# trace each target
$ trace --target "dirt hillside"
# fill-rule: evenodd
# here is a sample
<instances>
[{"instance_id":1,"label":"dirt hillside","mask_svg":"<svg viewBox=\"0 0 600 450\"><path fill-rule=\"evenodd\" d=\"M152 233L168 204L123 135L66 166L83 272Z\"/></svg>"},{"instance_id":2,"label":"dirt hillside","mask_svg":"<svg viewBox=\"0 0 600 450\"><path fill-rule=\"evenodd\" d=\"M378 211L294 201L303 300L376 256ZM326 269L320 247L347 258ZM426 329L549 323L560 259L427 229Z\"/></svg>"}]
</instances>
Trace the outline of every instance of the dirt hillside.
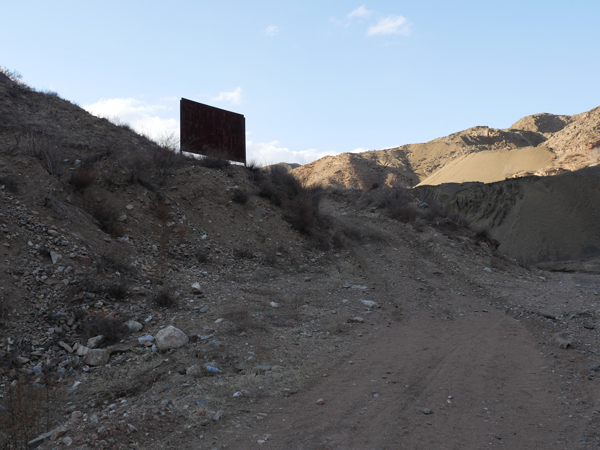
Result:
<instances>
[{"instance_id":1,"label":"dirt hillside","mask_svg":"<svg viewBox=\"0 0 600 450\"><path fill-rule=\"evenodd\" d=\"M419 198L429 199L447 207L469 220L474 227L488 230L493 238L500 242L499 251L528 263L542 264L546 267L558 269L564 268L596 271L600 270L600 229L597 225L600 220L600 165L554 176L521 178L488 184L479 183L447 184L436 186L423 186L415 190Z\"/></svg>"},{"instance_id":2,"label":"dirt hillside","mask_svg":"<svg viewBox=\"0 0 600 450\"><path fill-rule=\"evenodd\" d=\"M600 433L597 411L600 355L599 310L600 279L598 275L554 273L521 264L497 251L497 242L463 226L459 220L423 207L417 221L397 221L416 200L401 189L308 191L280 171L263 172L210 159L203 161L184 157L121 126L94 117L64 99L0 79L0 447L51 449L296 449L555 448L576 449L599 445Z\"/></svg>"}]
</instances>

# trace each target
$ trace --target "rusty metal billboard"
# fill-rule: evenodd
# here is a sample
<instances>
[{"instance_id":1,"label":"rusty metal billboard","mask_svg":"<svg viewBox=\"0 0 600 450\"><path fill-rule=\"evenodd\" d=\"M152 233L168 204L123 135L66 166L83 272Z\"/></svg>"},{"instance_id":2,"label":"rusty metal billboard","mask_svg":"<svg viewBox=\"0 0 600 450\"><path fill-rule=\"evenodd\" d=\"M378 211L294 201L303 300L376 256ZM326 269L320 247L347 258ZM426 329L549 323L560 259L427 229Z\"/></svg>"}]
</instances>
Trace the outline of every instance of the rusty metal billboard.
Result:
<instances>
[{"instance_id":1,"label":"rusty metal billboard","mask_svg":"<svg viewBox=\"0 0 600 450\"><path fill-rule=\"evenodd\" d=\"M187 152L216 157L246 163L245 117L241 114L228 111L182 98L180 102L180 139L182 149Z\"/></svg>"}]
</instances>

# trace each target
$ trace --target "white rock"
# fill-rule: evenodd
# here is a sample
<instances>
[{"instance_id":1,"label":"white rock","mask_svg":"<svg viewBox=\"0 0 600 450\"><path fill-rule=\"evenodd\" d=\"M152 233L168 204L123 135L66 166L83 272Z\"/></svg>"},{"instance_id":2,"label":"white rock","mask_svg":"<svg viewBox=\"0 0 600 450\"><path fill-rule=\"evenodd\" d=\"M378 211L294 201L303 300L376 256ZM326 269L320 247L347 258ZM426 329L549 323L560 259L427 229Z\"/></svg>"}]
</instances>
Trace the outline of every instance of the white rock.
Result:
<instances>
[{"instance_id":1,"label":"white rock","mask_svg":"<svg viewBox=\"0 0 600 450\"><path fill-rule=\"evenodd\" d=\"M200 283L196 282L194 283L193 283L191 287L193 292L196 293L201 293L201 287Z\"/></svg>"},{"instance_id":2,"label":"white rock","mask_svg":"<svg viewBox=\"0 0 600 450\"><path fill-rule=\"evenodd\" d=\"M56 252L52 251L51 250L50 254L52 261L53 264L57 264L61 257L61 255Z\"/></svg>"},{"instance_id":3,"label":"white rock","mask_svg":"<svg viewBox=\"0 0 600 450\"><path fill-rule=\"evenodd\" d=\"M191 365L186 371L187 376L199 377L203 375L204 371L202 368L197 365Z\"/></svg>"},{"instance_id":4,"label":"white rock","mask_svg":"<svg viewBox=\"0 0 600 450\"><path fill-rule=\"evenodd\" d=\"M100 343L103 339L104 337L103 335L99 335L92 338L89 338L87 342L87 347L91 349L95 349Z\"/></svg>"},{"instance_id":5,"label":"white rock","mask_svg":"<svg viewBox=\"0 0 600 450\"><path fill-rule=\"evenodd\" d=\"M125 324L129 329L132 332L138 332L142 330L143 328L143 324L133 320L130 320L125 323Z\"/></svg>"},{"instance_id":6,"label":"white rock","mask_svg":"<svg viewBox=\"0 0 600 450\"><path fill-rule=\"evenodd\" d=\"M80 356L85 356L90 350L89 348L85 346L80 344L81 343L76 343L75 345L74 343L73 349L79 357Z\"/></svg>"},{"instance_id":7,"label":"white rock","mask_svg":"<svg viewBox=\"0 0 600 450\"><path fill-rule=\"evenodd\" d=\"M83 363L92 366L97 366L104 365L108 362L110 358L110 354L107 350L101 349L90 349L85 355L83 359Z\"/></svg>"},{"instance_id":8,"label":"white rock","mask_svg":"<svg viewBox=\"0 0 600 450\"><path fill-rule=\"evenodd\" d=\"M163 351L171 349L179 348L185 345L189 342L189 338L184 332L177 328L171 325L159 331L156 335L156 345L159 350Z\"/></svg>"},{"instance_id":9,"label":"white rock","mask_svg":"<svg viewBox=\"0 0 600 450\"><path fill-rule=\"evenodd\" d=\"M360 302L364 304L366 307L371 308L375 308L379 307L378 303L374 301L361 299Z\"/></svg>"}]
</instances>

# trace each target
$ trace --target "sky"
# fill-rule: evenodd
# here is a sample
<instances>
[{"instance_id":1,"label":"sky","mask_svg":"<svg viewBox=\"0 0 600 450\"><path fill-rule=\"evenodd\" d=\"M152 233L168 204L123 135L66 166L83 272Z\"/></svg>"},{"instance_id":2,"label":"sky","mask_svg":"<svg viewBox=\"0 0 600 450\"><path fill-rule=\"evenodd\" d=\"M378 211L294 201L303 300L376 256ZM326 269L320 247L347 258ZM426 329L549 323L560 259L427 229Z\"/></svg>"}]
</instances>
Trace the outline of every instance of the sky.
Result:
<instances>
[{"instance_id":1,"label":"sky","mask_svg":"<svg viewBox=\"0 0 600 450\"><path fill-rule=\"evenodd\" d=\"M23 0L3 3L0 31L0 65L20 73L26 83L38 90L52 90L96 115L131 124L136 130L158 139L179 135L179 101L182 97L245 115L248 160L263 164L282 162L305 164L326 155L380 149L427 141L474 126L506 128L524 116L536 113L577 114L600 105L600 1L594 0L493 1L470 0L370 1L202 1L105 0L101 2Z\"/></svg>"}]
</instances>

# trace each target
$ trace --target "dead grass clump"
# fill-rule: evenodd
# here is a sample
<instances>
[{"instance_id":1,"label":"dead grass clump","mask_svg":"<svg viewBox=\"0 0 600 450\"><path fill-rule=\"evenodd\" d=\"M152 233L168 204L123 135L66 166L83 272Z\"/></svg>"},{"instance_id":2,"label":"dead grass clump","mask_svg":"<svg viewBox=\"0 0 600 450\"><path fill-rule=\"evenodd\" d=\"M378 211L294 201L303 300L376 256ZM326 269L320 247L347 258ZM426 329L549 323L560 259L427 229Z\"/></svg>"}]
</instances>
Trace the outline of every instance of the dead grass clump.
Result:
<instances>
[{"instance_id":1,"label":"dead grass clump","mask_svg":"<svg viewBox=\"0 0 600 450\"><path fill-rule=\"evenodd\" d=\"M287 200L284 205L285 209L285 219L298 231L306 233L309 229L314 228L317 224L319 202L308 192L304 192L291 199Z\"/></svg>"},{"instance_id":2,"label":"dead grass clump","mask_svg":"<svg viewBox=\"0 0 600 450\"><path fill-rule=\"evenodd\" d=\"M232 196L232 200L236 203L244 205L248 202L250 198L250 194L246 191L241 189L235 189Z\"/></svg>"},{"instance_id":3,"label":"dead grass clump","mask_svg":"<svg viewBox=\"0 0 600 450\"><path fill-rule=\"evenodd\" d=\"M0 177L0 186L4 186L4 190L5 189L9 192L13 193L17 193L19 190L18 185L15 178L11 175L8 175Z\"/></svg>"},{"instance_id":4,"label":"dead grass clump","mask_svg":"<svg viewBox=\"0 0 600 450\"><path fill-rule=\"evenodd\" d=\"M263 171L259 163L254 160L246 163L246 168L248 172L248 177L253 184L258 184L258 182L264 178Z\"/></svg>"},{"instance_id":5,"label":"dead grass clump","mask_svg":"<svg viewBox=\"0 0 600 450\"><path fill-rule=\"evenodd\" d=\"M204 247L198 247L195 252L195 256L199 263L206 263L209 261L210 255L210 251L207 247L203 246Z\"/></svg>"},{"instance_id":6,"label":"dead grass clump","mask_svg":"<svg viewBox=\"0 0 600 450\"><path fill-rule=\"evenodd\" d=\"M154 304L159 307L164 308L169 308L177 306L177 299L170 290L166 289L162 289L154 295L152 299Z\"/></svg>"},{"instance_id":7,"label":"dead grass clump","mask_svg":"<svg viewBox=\"0 0 600 450\"><path fill-rule=\"evenodd\" d=\"M384 208L387 210L389 217L404 223L414 222L420 215L414 204L416 200L405 188L396 188L389 190L384 190L380 191L379 195L375 197L376 206L379 208Z\"/></svg>"},{"instance_id":8,"label":"dead grass clump","mask_svg":"<svg viewBox=\"0 0 600 450\"><path fill-rule=\"evenodd\" d=\"M226 311L222 316L225 319L231 322L235 325L237 331L247 331L255 327L256 324L253 321L249 312L246 308L240 307L232 308Z\"/></svg>"},{"instance_id":9,"label":"dead grass clump","mask_svg":"<svg viewBox=\"0 0 600 450\"><path fill-rule=\"evenodd\" d=\"M69 183L74 186L77 190L82 191L89 187L89 186L95 182L97 176L95 171L91 168L81 167L72 172L69 181Z\"/></svg>"},{"instance_id":10,"label":"dead grass clump","mask_svg":"<svg viewBox=\"0 0 600 450\"><path fill-rule=\"evenodd\" d=\"M156 176L159 181L164 184L166 177L172 174L175 169L185 164L186 160L182 153L174 151L172 149L165 147L160 147L153 155L154 164Z\"/></svg>"},{"instance_id":11,"label":"dead grass clump","mask_svg":"<svg viewBox=\"0 0 600 450\"><path fill-rule=\"evenodd\" d=\"M147 178L151 175L154 168L154 164L152 156L143 150L137 149L133 149L124 152L124 157L120 159L120 163L123 167L126 175L125 177L127 182L132 183L138 182L141 179Z\"/></svg>"},{"instance_id":12,"label":"dead grass clump","mask_svg":"<svg viewBox=\"0 0 600 450\"><path fill-rule=\"evenodd\" d=\"M426 221L422 220L417 220L412 223L412 225L414 230L420 233L425 231L427 227L427 225Z\"/></svg>"},{"instance_id":13,"label":"dead grass clump","mask_svg":"<svg viewBox=\"0 0 600 450\"><path fill-rule=\"evenodd\" d=\"M228 166L231 164L228 160L212 156L205 156L199 160L199 165L206 168L217 169L223 168Z\"/></svg>"},{"instance_id":14,"label":"dead grass clump","mask_svg":"<svg viewBox=\"0 0 600 450\"><path fill-rule=\"evenodd\" d=\"M415 221L419 216L417 209L413 205L409 204L395 206L390 211L390 217L401 222L406 223L410 223Z\"/></svg>"},{"instance_id":15,"label":"dead grass clump","mask_svg":"<svg viewBox=\"0 0 600 450\"><path fill-rule=\"evenodd\" d=\"M96 190L88 195L86 199L86 209L97 222L99 226L104 232L117 237L123 235L123 228L121 224L118 220L121 214L120 211L120 205L110 192L102 190Z\"/></svg>"},{"instance_id":16,"label":"dead grass clump","mask_svg":"<svg viewBox=\"0 0 600 450\"><path fill-rule=\"evenodd\" d=\"M85 320L81 328L83 337L87 339L101 335L103 336L101 343L101 345L111 345L119 342L127 336L130 332L129 328L122 322L116 319L99 315L92 315Z\"/></svg>"},{"instance_id":17,"label":"dead grass clump","mask_svg":"<svg viewBox=\"0 0 600 450\"><path fill-rule=\"evenodd\" d=\"M112 298L116 300L123 300L128 294L127 286L123 283L118 283L110 285L106 288L106 293Z\"/></svg>"},{"instance_id":18,"label":"dead grass clump","mask_svg":"<svg viewBox=\"0 0 600 450\"><path fill-rule=\"evenodd\" d=\"M11 384L5 392L0 407L0 449L17 450L29 448L27 443L50 429L50 393L46 386L34 383L24 377L20 378Z\"/></svg>"},{"instance_id":19,"label":"dead grass clump","mask_svg":"<svg viewBox=\"0 0 600 450\"><path fill-rule=\"evenodd\" d=\"M109 252L108 252L98 257L97 263L98 269L106 271L118 272L122 274L132 273L133 271L131 265L126 261L116 256Z\"/></svg>"},{"instance_id":20,"label":"dead grass clump","mask_svg":"<svg viewBox=\"0 0 600 450\"><path fill-rule=\"evenodd\" d=\"M499 247L500 243L496 240L492 238L488 229L484 228L478 231L474 234L474 238L477 243L484 243L490 247L495 250Z\"/></svg>"},{"instance_id":21,"label":"dead grass clump","mask_svg":"<svg viewBox=\"0 0 600 450\"><path fill-rule=\"evenodd\" d=\"M269 247L264 250L263 258L262 256L262 261L263 263L268 265L273 266L276 264L277 260L277 253L276 249L272 247Z\"/></svg>"},{"instance_id":22,"label":"dead grass clump","mask_svg":"<svg viewBox=\"0 0 600 450\"><path fill-rule=\"evenodd\" d=\"M205 145L202 148L201 158L197 159L194 163L203 167L213 169L219 169L230 166L231 164L230 160L231 156L230 152L224 149L215 148Z\"/></svg>"},{"instance_id":23,"label":"dead grass clump","mask_svg":"<svg viewBox=\"0 0 600 450\"><path fill-rule=\"evenodd\" d=\"M234 249L234 256L241 259L253 259L255 255L249 247L239 247L241 248Z\"/></svg>"}]
</instances>

